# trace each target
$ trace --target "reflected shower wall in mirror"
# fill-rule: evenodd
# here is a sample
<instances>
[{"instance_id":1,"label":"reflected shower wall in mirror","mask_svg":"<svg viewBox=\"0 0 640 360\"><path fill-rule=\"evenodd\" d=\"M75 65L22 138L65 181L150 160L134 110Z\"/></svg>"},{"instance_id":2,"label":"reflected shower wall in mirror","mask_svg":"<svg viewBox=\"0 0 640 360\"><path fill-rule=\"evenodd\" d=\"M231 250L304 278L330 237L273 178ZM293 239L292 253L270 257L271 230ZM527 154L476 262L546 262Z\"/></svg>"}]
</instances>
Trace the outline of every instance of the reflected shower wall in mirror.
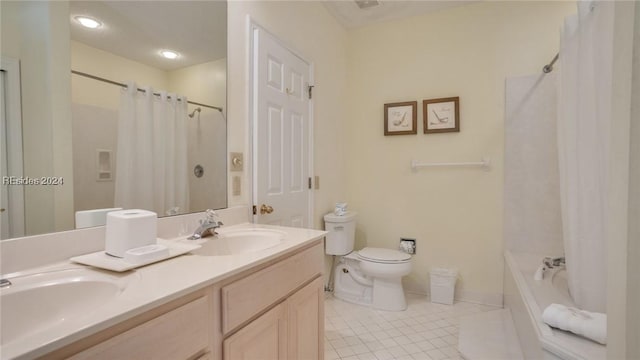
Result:
<instances>
[{"instance_id":1,"label":"reflected shower wall in mirror","mask_svg":"<svg viewBox=\"0 0 640 360\"><path fill-rule=\"evenodd\" d=\"M37 179L48 176L63 179L62 185L3 185L3 194L14 186L21 186L24 192L23 199L4 195L1 229L3 238L74 229L74 212L117 207L148 208L163 216L227 207L226 138L226 2L222 1L72 1L67 2L2 2L2 45L3 67L5 58L19 60L22 109L23 171L18 175L3 167L2 176ZM121 104L127 89L95 78L121 83L135 82L137 88L151 88L156 93L167 92L174 100L181 96L194 103L182 108L183 101L169 102L170 107L155 107L163 101L159 96L151 96L155 116L141 120L157 124L172 116L172 128L122 124L123 115L130 121L140 115L141 102L136 115L127 114ZM23 223L10 226L12 205L22 201L24 209ZM82 14L102 22L97 29L83 28L76 18ZM162 58L160 52L168 49L178 52L177 59ZM150 195L154 204L136 202L141 192ZM122 147L121 157L137 159L137 163L129 162L126 169L118 154ZM150 154L140 150L140 142L149 144ZM145 97L144 93L134 91L135 102ZM127 136L134 143L128 148L122 142ZM71 75L71 70L93 76ZM117 181L121 193L116 200ZM122 192L124 180L129 191ZM173 182L182 186L168 187Z\"/></svg>"}]
</instances>

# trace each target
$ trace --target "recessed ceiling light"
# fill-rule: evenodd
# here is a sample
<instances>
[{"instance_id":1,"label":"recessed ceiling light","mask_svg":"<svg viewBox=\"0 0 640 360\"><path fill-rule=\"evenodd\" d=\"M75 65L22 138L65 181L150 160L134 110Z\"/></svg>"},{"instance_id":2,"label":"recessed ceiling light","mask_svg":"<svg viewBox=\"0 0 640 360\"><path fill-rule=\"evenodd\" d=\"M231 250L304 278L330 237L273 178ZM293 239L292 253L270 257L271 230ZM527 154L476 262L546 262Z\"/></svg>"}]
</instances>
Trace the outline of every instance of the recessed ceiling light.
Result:
<instances>
[{"instance_id":1,"label":"recessed ceiling light","mask_svg":"<svg viewBox=\"0 0 640 360\"><path fill-rule=\"evenodd\" d=\"M83 16L77 16L76 15L75 20L79 22L82 26L93 29L100 27L102 24L101 22L95 19L89 17Z\"/></svg>"},{"instance_id":2,"label":"recessed ceiling light","mask_svg":"<svg viewBox=\"0 0 640 360\"><path fill-rule=\"evenodd\" d=\"M162 50L160 53L162 56L168 59L175 59L179 57L179 53L176 52L171 50Z\"/></svg>"}]
</instances>

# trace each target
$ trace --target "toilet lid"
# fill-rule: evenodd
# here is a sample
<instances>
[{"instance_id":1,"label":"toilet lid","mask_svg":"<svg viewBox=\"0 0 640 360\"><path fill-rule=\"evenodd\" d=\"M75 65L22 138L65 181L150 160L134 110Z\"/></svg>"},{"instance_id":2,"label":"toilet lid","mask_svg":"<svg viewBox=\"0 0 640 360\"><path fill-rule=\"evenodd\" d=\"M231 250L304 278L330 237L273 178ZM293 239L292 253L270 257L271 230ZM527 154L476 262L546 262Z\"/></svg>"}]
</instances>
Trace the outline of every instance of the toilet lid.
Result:
<instances>
[{"instance_id":1,"label":"toilet lid","mask_svg":"<svg viewBox=\"0 0 640 360\"><path fill-rule=\"evenodd\" d=\"M403 262L411 259L411 255L397 250L381 248L376 248L366 247L358 251L358 256L364 259L379 262Z\"/></svg>"}]
</instances>

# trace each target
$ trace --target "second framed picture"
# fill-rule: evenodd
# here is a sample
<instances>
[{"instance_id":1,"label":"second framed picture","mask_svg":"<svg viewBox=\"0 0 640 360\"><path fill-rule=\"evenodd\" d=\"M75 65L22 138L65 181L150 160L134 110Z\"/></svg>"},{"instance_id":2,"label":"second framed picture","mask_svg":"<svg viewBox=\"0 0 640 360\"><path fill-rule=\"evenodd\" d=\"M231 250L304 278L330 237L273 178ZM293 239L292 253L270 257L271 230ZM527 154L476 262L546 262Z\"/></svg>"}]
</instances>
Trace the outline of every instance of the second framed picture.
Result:
<instances>
[{"instance_id":1,"label":"second framed picture","mask_svg":"<svg viewBox=\"0 0 640 360\"><path fill-rule=\"evenodd\" d=\"M449 98L441 98L437 99L423 100L423 113L424 133L426 134L431 133L460 132L459 103L459 97L451 97Z\"/></svg>"}]
</instances>

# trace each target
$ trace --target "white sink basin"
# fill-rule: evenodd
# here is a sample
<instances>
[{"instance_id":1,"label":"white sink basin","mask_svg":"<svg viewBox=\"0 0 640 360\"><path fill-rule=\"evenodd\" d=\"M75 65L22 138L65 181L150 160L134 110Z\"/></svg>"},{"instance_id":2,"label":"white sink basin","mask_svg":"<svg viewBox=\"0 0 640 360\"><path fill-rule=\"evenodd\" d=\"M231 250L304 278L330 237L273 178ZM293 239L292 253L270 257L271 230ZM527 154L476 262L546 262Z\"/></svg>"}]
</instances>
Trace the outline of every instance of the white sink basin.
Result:
<instances>
[{"instance_id":1,"label":"white sink basin","mask_svg":"<svg viewBox=\"0 0 640 360\"><path fill-rule=\"evenodd\" d=\"M113 275L93 270L82 268L76 268L14 277L9 279L13 285L0 289L0 344L6 344L34 333L49 329L66 321L89 314L97 308L109 303L124 291L132 275Z\"/></svg>"},{"instance_id":2,"label":"white sink basin","mask_svg":"<svg viewBox=\"0 0 640 360\"><path fill-rule=\"evenodd\" d=\"M191 252L197 255L212 256L216 256L233 255L261 251L279 245L284 238L286 234L280 231L268 229L262 229L251 228L247 229L237 229L221 230L216 238L209 238L209 240L201 244L203 247Z\"/></svg>"}]
</instances>

